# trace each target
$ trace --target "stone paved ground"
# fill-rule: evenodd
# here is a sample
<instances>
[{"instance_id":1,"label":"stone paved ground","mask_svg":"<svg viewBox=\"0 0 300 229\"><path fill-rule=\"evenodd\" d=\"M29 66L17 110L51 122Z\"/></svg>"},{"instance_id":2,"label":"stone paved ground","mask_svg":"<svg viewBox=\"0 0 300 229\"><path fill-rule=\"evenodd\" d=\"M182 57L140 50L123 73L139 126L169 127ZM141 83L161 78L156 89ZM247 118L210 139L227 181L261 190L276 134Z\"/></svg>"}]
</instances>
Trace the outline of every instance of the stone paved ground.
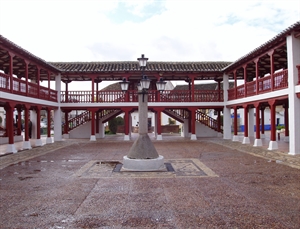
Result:
<instances>
[{"instance_id":1,"label":"stone paved ground","mask_svg":"<svg viewBox=\"0 0 300 229\"><path fill-rule=\"evenodd\" d=\"M59 142L30 150L23 151L16 154L0 157L0 195L1 199L0 218L0 228L300 228L300 175L299 156L290 156L280 152L268 151L220 139L200 139L194 142L180 137L153 142L158 152L176 167L175 172L145 173L112 172L109 166L122 161L122 157L127 154L133 142L124 142L117 137L93 142L84 140ZM182 164L180 172L174 163L185 161L196 163ZM201 170L191 172L196 167ZM203 171L210 176L201 175Z\"/></svg>"}]
</instances>

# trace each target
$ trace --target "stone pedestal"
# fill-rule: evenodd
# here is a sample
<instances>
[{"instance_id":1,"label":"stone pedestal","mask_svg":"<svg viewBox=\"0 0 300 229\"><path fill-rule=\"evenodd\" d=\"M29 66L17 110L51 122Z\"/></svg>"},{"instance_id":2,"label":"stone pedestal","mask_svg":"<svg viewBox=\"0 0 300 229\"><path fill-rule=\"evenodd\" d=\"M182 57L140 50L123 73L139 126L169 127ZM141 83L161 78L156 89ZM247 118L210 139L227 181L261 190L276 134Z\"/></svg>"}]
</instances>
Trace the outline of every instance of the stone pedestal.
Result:
<instances>
[{"instance_id":1,"label":"stone pedestal","mask_svg":"<svg viewBox=\"0 0 300 229\"><path fill-rule=\"evenodd\" d=\"M250 140L249 137L244 137L243 140L242 144L250 144Z\"/></svg>"},{"instance_id":2,"label":"stone pedestal","mask_svg":"<svg viewBox=\"0 0 300 229\"><path fill-rule=\"evenodd\" d=\"M164 157L160 155L159 156L158 158L150 159L132 159L127 157L129 156L124 156L123 159L123 167L121 167L125 170L132 171L157 171L165 169L164 161Z\"/></svg>"},{"instance_id":3,"label":"stone pedestal","mask_svg":"<svg viewBox=\"0 0 300 229\"><path fill-rule=\"evenodd\" d=\"M23 149L31 149L32 148L31 145L30 141L24 141L23 144Z\"/></svg>"},{"instance_id":4,"label":"stone pedestal","mask_svg":"<svg viewBox=\"0 0 300 229\"><path fill-rule=\"evenodd\" d=\"M274 150L278 149L278 143L275 141L270 141L269 144L268 150Z\"/></svg>"},{"instance_id":5,"label":"stone pedestal","mask_svg":"<svg viewBox=\"0 0 300 229\"><path fill-rule=\"evenodd\" d=\"M255 139L253 147L254 146L255 147L262 146L262 140L260 139Z\"/></svg>"},{"instance_id":6,"label":"stone pedestal","mask_svg":"<svg viewBox=\"0 0 300 229\"><path fill-rule=\"evenodd\" d=\"M234 135L232 141L237 142L239 141L239 136L238 135Z\"/></svg>"}]
</instances>

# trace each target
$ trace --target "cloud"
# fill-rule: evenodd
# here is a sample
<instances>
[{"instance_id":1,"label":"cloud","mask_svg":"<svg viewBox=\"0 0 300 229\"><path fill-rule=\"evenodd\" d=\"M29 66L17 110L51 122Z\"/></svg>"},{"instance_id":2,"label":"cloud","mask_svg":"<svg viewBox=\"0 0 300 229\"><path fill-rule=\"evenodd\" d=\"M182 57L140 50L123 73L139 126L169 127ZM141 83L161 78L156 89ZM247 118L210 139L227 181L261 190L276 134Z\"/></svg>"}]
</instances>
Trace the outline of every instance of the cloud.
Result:
<instances>
[{"instance_id":1,"label":"cloud","mask_svg":"<svg viewBox=\"0 0 300 229\"><path fill-rule=\"evenodd\" d=\"M220 0L193 0L140 1L76 0L0 0L0 34L43 59L50 61L102 61L121 60L135 61L143 52L151 61L202 61L215 60L234 61L273 37L286 28L300 19L300 0L271 0L245 0L241 1L235 0L228 1Z\"/></svg>"}]
</instances>

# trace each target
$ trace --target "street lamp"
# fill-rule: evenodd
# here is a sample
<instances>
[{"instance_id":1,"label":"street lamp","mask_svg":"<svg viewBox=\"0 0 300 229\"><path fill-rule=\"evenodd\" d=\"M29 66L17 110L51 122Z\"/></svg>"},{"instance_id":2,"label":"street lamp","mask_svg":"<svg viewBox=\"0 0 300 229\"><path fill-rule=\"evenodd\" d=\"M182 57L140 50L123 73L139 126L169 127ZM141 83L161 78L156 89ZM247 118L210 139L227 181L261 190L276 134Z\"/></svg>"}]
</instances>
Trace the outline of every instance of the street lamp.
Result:
<instances>
[{"instance_id":1,"label":"street lamp","mask_svg":"<svg viewBox=\"0 0 300 229\"><path fill-rule=\"evenodd\" d=\"M142 58L138 58L139 64L142 71L142 78L138 86L139 104L138 108L139 116L139 137L135 141L132 146L127 156L123 156L123 169L133 171L156 171L164 169L163 156L159 155L158 154L153 144L148 135L148 91L150 84L150 80L144 73L148 58L145 58L143 53L141 57ZM157 83L157 89L160 91L164 90L164 86L166 85L166 81L164 83L162 78ZM125 83L124 79L120 84Z\"/></svg>"},{"instance_id":2,"label":"street lamp","mask_svg":"<svg viewBox=\"0 0 300 229\"><path fill-rule=\"evenodd\" d=\"M126 92L128 89L129 83L130 82L125 79L127 78L123 78L121 82L119 82L120 85L123 92Z\"/></svg>"}]
</instances>

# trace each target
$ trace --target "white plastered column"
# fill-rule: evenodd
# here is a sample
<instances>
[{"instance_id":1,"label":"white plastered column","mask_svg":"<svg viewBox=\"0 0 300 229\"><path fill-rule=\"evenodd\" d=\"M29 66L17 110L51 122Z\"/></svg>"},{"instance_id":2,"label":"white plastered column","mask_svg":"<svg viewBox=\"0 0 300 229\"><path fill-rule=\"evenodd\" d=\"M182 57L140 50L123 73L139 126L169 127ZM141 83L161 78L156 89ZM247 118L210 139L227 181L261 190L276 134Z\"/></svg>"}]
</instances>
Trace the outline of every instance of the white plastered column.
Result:
<instances>
[{"instance_id":1,"label":"white plastered column","mask_svg":"<svg viewBox=\"0 0 300 229\"><path fill-rule=\"evenodd\" d=\"M57 141L62 141L62 116L60 106L61 85L61 76L59 73L55 78L55 90L56 88L58 99L57 97L58 107L57 109L54 109L54 142Z\"/></svg>"},{"instance_id":2,"label":"white plastered column","mask_svg":"<svg viewBox=\"0 0 300 229\"><path fill-rule=\"evenodd\" d=\"M295 37L294 33L290 34L292 35L287 36L287 48L288 70L288 90L289 112L289 154L292 155L300 154L300 127L299 129L300 123L299 115L300 113L300 101L297 97L295 93L295 85L297 85L298 79L298 71L296 65L300 63L300 40Z\"/></svg>"},{"instance_id":3,"label":"white plastered column","mask_svg":"<svg viewBox=\"0 0 300 229\"><path fill-rule=\"evenodd\" d=\"M229 84L228 75L224 74L223 77L223 90L224 100L223 117L223 139L231 139L231 115L230 111L231 109L226 107L226 105L228 101L228 94Z\"/></svg>"},{"instance_id":4,"label":"white plastered column","mask_svg":"<svg viewBox=\"0 0 300 229\"><path fill-rule=\"evenodd\" d=\"M184 122L182 124L182 129L181 136L184 137L189 137L190 136L188 130L188 121L189 123L188 119L184 119Z\"/></svg>"},{"instance_id":5,"label":"white plastered column","mask_svg":"<svg viewBox=\"0 0 300 229\"><path fill-rule=\"evenodd\" d=\"M99 133L97 134L96 135L97 138L101 138L101 139L105 138L105 132L104 123L102 123L102 119L99 119Z\"/></svg>"}]
</instances>

